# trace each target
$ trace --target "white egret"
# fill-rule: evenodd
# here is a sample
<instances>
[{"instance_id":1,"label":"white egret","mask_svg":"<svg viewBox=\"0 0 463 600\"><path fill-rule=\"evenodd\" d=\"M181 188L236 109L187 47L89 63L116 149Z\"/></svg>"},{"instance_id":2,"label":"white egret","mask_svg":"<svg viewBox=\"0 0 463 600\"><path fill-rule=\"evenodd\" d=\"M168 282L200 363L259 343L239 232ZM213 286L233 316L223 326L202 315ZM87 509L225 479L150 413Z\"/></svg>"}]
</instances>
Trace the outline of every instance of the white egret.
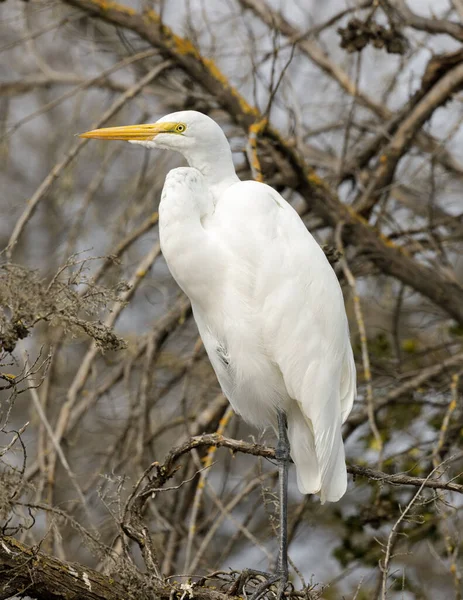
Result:
<instances>
[{"instance_id":1,"label":"white egret","mask_svg":"<svg viewBox=\"0 0 463 600\"><path fill-rule=\"evenodd\" d=\"M287 581L286 528L286 489L289 452L295 464L299 490L305 494L320 494L322 502L339 500L346 491L347 477L341 427L351 410L356 391L356 374L342 292L335 274L323 252L290 204L270 186L254 181L240 181L236 174L229 144L221 128L209 117L195 111L183 111L167 115L155 123L94 130L81 135L87 138L124 140L151 148L161 148L179 151L190 166L173 169L167 174L159 210L160 241L163 253L173 277L191 300L194 316L206 350L223 391L236 411L248 422L260 428L271 426L278 434L277 458L280 470L280 501L281 533L278 571L273 580Z\"/></svg>"}]
</instances>

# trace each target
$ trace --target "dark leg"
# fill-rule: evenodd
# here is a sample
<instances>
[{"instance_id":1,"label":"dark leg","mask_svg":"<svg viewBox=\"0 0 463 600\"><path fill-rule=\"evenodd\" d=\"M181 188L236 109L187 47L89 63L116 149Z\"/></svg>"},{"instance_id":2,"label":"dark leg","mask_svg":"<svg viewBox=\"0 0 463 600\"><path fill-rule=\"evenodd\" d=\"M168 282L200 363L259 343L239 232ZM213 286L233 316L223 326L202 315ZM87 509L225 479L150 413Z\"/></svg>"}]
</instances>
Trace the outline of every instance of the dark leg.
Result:
<instances>
[{"instance_id":1,"label":"dark leg","mask_svg":"<svg viewBox=\"0 0 463 600\"><path fill-rule=\"evenodd\" d=\"M276 571L274 575L267 575L267 580L258 586L250 600L259 600L270 587L278 582L277 600L281 600L288 582L288 553L287 524L287 501L288 473L290 457L290 449L287 431L287 420L284 411L278 411L278 442L275 451L275 457L278 463L279 475L279 516L280 520L279 543L279 552Z\"/></svg>"},{"instance_id":2,"label":"dark leg","mask_svg":"<svg viewBox=\"0 0 463 600\"><path fill-rule=\"evenodd\" d=\"M287 431L287 420L284 411L278 411L278 443L276 449L275 455L278 462L279 472L279 504L280 522L279 553L277 567L277 573L280 577L280 589L279 596L281 596L288 580L288 549L287 526L287 516L288 514L287 507L288 475L290 456L290 449Z\"/></svg>"}]
</instances>

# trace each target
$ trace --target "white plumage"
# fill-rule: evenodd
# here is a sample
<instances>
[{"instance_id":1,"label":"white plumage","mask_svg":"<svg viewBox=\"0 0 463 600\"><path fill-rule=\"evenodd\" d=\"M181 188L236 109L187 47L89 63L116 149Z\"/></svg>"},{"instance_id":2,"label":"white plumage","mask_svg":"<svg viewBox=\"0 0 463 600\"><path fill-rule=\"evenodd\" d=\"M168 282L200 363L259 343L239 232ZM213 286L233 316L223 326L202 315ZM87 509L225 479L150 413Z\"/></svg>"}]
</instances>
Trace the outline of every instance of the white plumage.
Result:
<instances>
[{"instance_id":1,"label":"white plumage","mask_svg":"<svg viewBox=\"0 0 463 600\"><path fill-rule=\"evenodd\" d=\"M164 185L159 214L161 247L172 275L191 301L196 322L206 350L224 393L237 413L256 427L277 426L277 408L286 411L291 454L296 467L300 492L320 494L322 502L339 500L346 490L347 478L341 426L351 410L356 390L356 373L342 293L335 274L321 249L292 207L272 187L253 181L240 182L235 172L229 144L221 128L210 118L193 110L169 114L156 123L144 126L145 137L116 137L115 131L131 128L112 128L113 137L152 147L168 148L183 153L190 166L170 171Z\"/></svg>"}]
</instances>

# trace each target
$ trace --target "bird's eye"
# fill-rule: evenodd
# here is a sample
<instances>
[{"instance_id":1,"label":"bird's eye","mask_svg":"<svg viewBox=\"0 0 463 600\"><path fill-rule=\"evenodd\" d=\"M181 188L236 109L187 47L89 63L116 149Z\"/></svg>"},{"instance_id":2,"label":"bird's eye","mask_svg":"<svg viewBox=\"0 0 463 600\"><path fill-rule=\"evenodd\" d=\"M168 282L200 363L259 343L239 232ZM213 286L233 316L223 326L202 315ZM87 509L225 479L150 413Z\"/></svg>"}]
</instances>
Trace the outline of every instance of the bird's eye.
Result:
<instances>
[{"instance_id":1,"label":"bird's eye","mask_svg":"<svg viewBox=\"0 0 463 600\"><path fill-rule=\"evenodd\" d=\"M179 133L183 133L185 131L186 127L184 124L178 124L175 129L176 132Z\"/></svg>"}]
</instances>

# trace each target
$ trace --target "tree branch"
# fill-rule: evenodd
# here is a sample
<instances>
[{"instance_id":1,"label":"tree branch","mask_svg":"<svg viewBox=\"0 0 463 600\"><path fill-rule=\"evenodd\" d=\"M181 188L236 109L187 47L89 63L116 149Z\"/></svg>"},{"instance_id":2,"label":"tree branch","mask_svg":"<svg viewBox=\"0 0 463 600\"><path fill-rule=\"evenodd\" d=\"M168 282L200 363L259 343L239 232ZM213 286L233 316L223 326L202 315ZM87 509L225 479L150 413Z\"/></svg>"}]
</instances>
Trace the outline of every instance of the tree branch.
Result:
<instances>
[{"instance_id":1,"label":"tree branch","mask_svg":"<svg viewBox=\"0 0 463 600\"><path fill-rule=\"evenodd\" d=\"M75 563L69 563L62 561L38 551L37 548L29 547L10 537L0 537L0 599L5 600L12 596L25 594L39 600L119 600L127 597L127 593L122 586L111 578Z\"/></svg>"},{"instance_id":2,"label":"tree branch","mask_svg":"<svg viewBox=\"0 0 463 600\"><path fill-rule=\"evenodd\" d=\"M282 14L274 10L265 0L238 0L245 9L251 10L270 30L276 30L295 44L301 52L330 77L348 94L353 97L358 104L370 110L381 119L381 122L388 121L381 128L380 141L376 137L371 147L377 151L379 142L387 139L388 134L401 119L402 109L398 116L386 106L376 101L370 96L358 88L343 68L332 60L314 39L306 39L303 33L285 19ZM415 140L416 144L423 152L434 153L445 168L449 169L459 176L463 176L463 168L446 149L442 147L441 142L435 139L425 131L419 131ZM359 157L358 164L350 164L350 168L345 168L342 175L343 179L357 168L362 168L362 156L364 165L368 161L369 149L369 144Z\"/></svg>"},{"instance_id":3,"label":"tree branch","mask_svg":"<svg viewBox=\"0 0 463 600\"><path fill-rule=\"evenodd\" d=\"M171 450L162 465L155 463L148 469L145 476L156 468L156 474L140 492L134 495L134 503L140 508L148 498L152 497L153 493L159 492L168 480L173 476L177 469L177 462L184 455L197 448L214 446L227 448L234 452L239 452L270 459L275 459L275 449L258 444L227 438L219 434L215 433L195 436L187 440L181 445ZM389 474L379 471L355 465L348 465L348 472L354 475L367 477L372 480L395 484L408 485L419 487L423 485L424 478L413 477L403 474ZM463 494L463 485L450 482L443 482L436 480L428 480L424 487L435 489L446 489Z\"/></svg>"},{"instance_id":4,"label":"tree branch","mask_svg":"<svg viewBox=\"0 0 463 600\"><path fill-rule=\"evenodd\" d=\"M159 600L170 600L182 597L183 591L180 585L150 578L151 588L144 591L140 580L139 588L133 581L130 590L110 577L76 563L62 561L41 552L35 547L27 546L10 537L0 537L0 600L6 600L13 596L26 594L38 600L146 600L155 598ZM227 600L230 596L208 587L194 586L194 598L198 600Z\"/></svg>"},{"instance_id":5,"label":"tree branch","mask_svg":"<svg viewBox=\"0 0 463 600\"><path fill-rule=\"evenodd\" d=\"M433 34L446 34L459 41L463 41L463 27L459 24L448 20L433 18L428 18L418 15L412 11L404 0L389 0L389 3L399 15L406 26Z\"/></svg>"},{"instance_id":6,"label":"tree branch","mask_svg":"<svg viewBox=\"0 0 463 600\"><path fill-rule=\"evenodd\" d=\"M443 104L457 91L463 86L463 53L459 51L457 65L444 74L418 102L409 110L390 141L379 158L377 167L373 173L369 184L354 205L357 211L363 214L368 213L375 203L379 195L391 182L399 161L408 149L416 133L431 116L436 109ZM427 80L423 79L423 87ZM443 64L446 65L444 56Z\"/></svg>"}]
</instances>

